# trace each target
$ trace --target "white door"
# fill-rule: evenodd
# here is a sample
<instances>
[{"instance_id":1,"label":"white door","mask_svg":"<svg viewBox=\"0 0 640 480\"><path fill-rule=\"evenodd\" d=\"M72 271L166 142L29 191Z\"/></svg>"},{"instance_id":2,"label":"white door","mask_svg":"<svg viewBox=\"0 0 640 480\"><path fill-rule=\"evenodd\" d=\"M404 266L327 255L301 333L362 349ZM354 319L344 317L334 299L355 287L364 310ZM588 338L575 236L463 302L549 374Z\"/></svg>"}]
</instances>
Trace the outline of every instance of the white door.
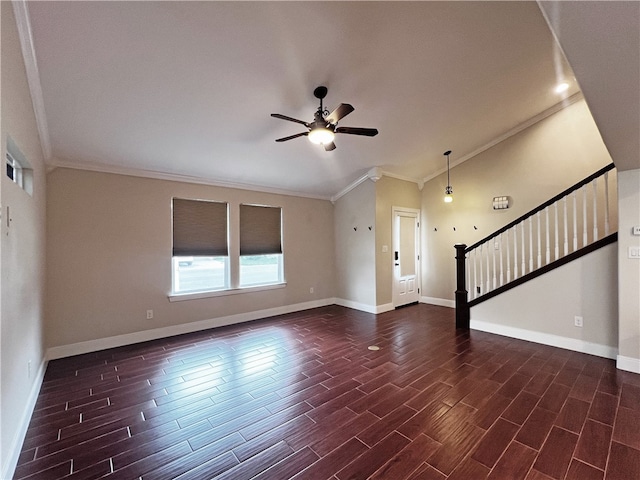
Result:
<instances>
[{"instance_id":1,"label":"white door","mask_svg":"<svg viewBox=\"0 0 640 480\"><path fill-rule=\"evenodd\" d=\"M394 308L419 301L420 294L419 289L419 210L393 207L393 250L392 254L393 266L393 300Z\"/></svg>"}]
</instances>

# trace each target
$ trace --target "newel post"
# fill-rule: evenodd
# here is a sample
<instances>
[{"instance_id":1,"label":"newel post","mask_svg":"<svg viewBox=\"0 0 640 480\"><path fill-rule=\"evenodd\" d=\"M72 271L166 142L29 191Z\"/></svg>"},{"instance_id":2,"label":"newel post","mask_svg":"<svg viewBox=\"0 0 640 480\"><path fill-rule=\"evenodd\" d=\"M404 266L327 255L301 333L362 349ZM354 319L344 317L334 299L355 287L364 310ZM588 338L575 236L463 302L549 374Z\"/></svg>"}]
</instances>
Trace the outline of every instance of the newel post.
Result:
<instances>
[{"instance_id":1,"label":"newel post","mask_svg":"<svg viewBox=\"0 0 640 480\"><path fill-rule=\"evenodd\" d=\"M455 294L456 314L456 328L466 329L470 329L470 310L468 304L468 293L466 289L465 271L466 273L465 260L466 257L465 250L467 246L464 244L455 244L456 254L456 277L457 281Z\"/></svg>"}]
</instances>

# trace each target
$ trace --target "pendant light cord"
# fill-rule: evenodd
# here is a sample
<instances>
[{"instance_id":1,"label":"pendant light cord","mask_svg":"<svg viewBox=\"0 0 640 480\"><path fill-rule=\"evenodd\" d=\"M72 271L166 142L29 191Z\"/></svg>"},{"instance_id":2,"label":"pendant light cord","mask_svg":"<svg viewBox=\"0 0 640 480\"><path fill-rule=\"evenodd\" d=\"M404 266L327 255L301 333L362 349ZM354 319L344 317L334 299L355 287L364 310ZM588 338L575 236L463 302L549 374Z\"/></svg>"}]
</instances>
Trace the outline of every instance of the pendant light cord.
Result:
<instances>
[{"instance_id":1,"label":"pendant light cord","mask_svg":"<svg viewBox=\"0 0 640 480\"><path fill-rule=\"evenodd\" d=\"M447 158L447 189L449 189L451 188L450 183L450 166L449 155L451 154L451 150L447 150L444 154Z\"/></svg>"}]
</instances>

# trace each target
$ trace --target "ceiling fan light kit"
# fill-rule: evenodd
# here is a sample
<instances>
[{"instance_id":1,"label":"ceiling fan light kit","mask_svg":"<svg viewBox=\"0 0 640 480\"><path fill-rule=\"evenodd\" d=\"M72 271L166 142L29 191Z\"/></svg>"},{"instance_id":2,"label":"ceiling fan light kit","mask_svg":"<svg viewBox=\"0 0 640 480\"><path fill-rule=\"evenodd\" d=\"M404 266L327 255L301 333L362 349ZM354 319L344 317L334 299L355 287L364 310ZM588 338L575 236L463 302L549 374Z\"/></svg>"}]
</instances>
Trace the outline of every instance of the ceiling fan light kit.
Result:
<instances>
[{"instance_id":1,"label":"ceiling fan light kit","mask_svg":"<svg viewBox=\"0 0 640 480\"><path fill-rule=\"evenodd\" d=\"M333 142L335 136L334 132L329 129L321 127L316 127L311 130L308 135L309 140L313 143L323 145Z\"/></svg>"},{"instance_id":2,"label":"ceiling fan light kit","mask_svg":"<svg viewBox=\"0 0 640 480\"><path fill-rule=\"evenodd\" d=\"M314 91L314 96L320 100L320 105L314 115L314 121L310 123L280 114L271 114L272 117L301 124L308 128L308 131L277 139L276 142L282 142L303 136L307 136L312 143L324 146L326 151L334 150L336 147L333 142L336 133L366 136L374 136L378 134L378 130L373 128L337 127L338 122L347 115L354 111L354 107L349 104L340 104L334 111L330 112L323 107L323 100L327 94L328 90L326 86L319 86Z\"/></svg>"}]
</instances>

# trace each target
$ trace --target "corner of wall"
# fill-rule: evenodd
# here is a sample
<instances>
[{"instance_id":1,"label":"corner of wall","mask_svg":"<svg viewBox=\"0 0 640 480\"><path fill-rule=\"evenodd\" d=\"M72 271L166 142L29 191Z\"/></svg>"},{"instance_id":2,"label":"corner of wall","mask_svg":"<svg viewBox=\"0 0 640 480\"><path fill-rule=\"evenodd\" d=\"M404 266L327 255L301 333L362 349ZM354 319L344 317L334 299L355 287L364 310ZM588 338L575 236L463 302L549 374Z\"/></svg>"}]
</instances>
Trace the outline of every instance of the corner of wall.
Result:
<instances>
[{"instance_id":1,"label":"corner of wall","mask_svg":"<svg viewBox=\"0 0 640 480\"><path fill-rule=\"evenodd\" d=\"M48 361L43 359L34 378L34 380L23 410L20 414L16 429L13 432L13 436L7 449L6 457L3 457L2 468L0 472L0 478L5 479L13 478L25 436L32 416L47 367Z\"/></svg>"}]
</instances>

